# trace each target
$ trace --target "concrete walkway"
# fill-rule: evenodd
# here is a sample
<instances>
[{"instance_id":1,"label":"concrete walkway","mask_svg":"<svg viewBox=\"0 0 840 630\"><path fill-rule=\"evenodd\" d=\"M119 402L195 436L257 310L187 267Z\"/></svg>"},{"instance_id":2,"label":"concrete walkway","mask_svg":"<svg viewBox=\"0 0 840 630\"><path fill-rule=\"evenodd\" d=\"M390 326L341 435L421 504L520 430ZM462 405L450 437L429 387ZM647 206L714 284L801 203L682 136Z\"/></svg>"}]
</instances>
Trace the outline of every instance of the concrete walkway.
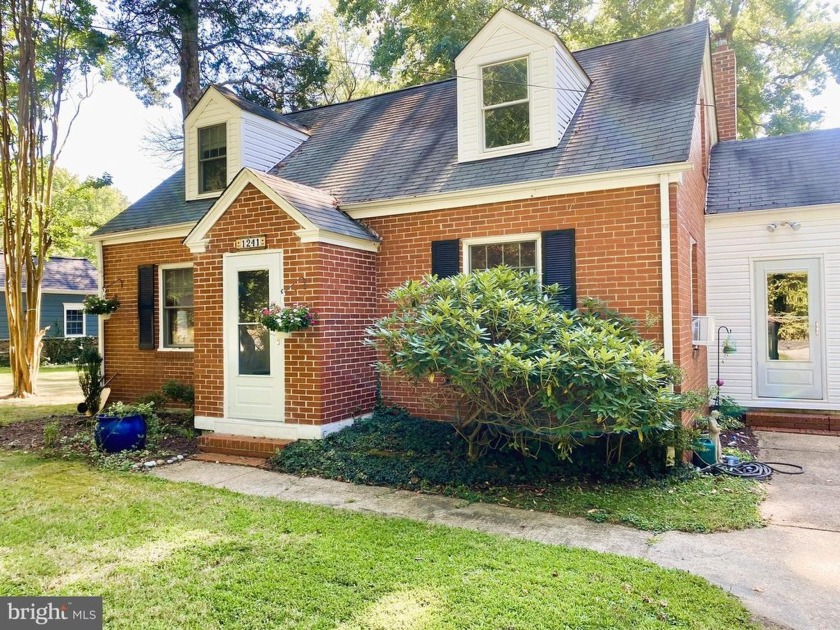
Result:
<instances>
[{"instance_id":1,"label":"concrete walkway","mask_svg":"<svg viewBox=\"0 0 840 630\"><path fill-rule=\"evenodd\" d=\"M840 628L840 438L774 433L761 433L762 460L783 461L806 465L806 474L799 476L774 475L762 513L771 521L767 528L709 535L671 532L652 537L650 533L622 527L484 504L471 504L461 500L376 487L360 486L315 478L302 478L256 469L193 461L158 469L153 474L174 481L193 482L255 495L399 517L537 541L542 543L578 547L647 559L662 566L682 569L700 575L739 597L752 612L770 624L805 630L832 630Z\"/></svg>"}]
</instances>

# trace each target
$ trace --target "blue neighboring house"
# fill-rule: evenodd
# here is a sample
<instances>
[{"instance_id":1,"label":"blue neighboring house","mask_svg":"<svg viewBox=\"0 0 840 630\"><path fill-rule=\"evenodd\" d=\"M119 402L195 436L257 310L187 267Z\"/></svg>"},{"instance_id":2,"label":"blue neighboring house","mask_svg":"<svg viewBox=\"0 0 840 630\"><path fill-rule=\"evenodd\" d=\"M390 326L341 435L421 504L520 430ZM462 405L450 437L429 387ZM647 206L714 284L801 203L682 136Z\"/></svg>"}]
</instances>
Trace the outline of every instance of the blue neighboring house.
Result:
<instances>
[{"instance_id":1,"label":"blue neighboring house","mask_svg":"<svg viewBox=\"0 0 840 630\"><path fill-rule=\"evenodd\" d=\"M98 336L98 316L84 314L82 301L86 295L98 293L98 271L91 262L83 258L52 257L47 263L42 284L41 327L49 327L46 336L68 338L92 336ZM4 301L0 309L0 339L9 339L9 334L7 314ZM5 267L0 263L0 295L4 294L5 280Z\"/></svg>"}]
</instances>

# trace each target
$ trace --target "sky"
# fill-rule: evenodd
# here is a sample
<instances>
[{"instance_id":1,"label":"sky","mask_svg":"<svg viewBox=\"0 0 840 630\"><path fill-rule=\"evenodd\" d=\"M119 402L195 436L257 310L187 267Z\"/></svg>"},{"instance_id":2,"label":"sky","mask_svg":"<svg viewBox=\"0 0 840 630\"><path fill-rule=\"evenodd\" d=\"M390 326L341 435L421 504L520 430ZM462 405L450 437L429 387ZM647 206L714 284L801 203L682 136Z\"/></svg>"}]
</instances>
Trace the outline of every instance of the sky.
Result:
<instances>
[{"instance_id":1,"label":"sky","mask_svg":"<svg viewBox=\"0 0 840 630\"><path fill-rule=\"evenodd\" d=\"M83 103L58 164L83 178L90 176L98 176L106 172L112 175L114 185L126 195L131 202L135 201L172 173L175 167L161 165L156 159L144 153L143 139L150 129L164 120L179 121L180 106L175 96L170 97L170 107L145 107L129 89L114 82L97 84L91 97ZM809 101L811 107L825 111L825 118L821 126L825 128L840 127L840 85L832 81L822 95ZM313 4L322 6L322 0L315 0Z\"/></svg>"}]
</instances>

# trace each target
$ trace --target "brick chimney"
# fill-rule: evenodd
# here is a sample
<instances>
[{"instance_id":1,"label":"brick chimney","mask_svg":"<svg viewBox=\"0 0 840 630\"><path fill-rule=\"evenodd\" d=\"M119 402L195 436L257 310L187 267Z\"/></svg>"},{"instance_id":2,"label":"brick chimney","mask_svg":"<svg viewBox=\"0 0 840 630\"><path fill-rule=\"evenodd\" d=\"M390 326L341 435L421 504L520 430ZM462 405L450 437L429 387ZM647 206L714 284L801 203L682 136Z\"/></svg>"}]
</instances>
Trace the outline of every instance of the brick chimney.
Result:
<instances>
[{"instance_id":1,"label":"brick chimney","mask_svg":"<svg viewBox=\"0 0 840 630\"><path fill-rule=\"evenodd\" d=\"M736 63L735 54L725 39L718 39L713 45L714 51L711 57L718 132L719 141L734 140L737 136L737 106Z\"/></svg>"}]
</instances>

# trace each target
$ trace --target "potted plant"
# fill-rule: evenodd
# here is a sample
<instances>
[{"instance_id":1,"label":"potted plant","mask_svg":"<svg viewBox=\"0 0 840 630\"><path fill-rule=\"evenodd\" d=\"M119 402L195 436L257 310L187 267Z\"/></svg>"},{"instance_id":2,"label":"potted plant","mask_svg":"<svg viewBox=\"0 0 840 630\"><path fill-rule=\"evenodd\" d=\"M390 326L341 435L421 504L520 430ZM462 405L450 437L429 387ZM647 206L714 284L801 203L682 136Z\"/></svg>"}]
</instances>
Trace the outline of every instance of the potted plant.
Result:
<instances>
[{"instance_id":1,"label":"potted plant","mask_svg":"<svg viewBox=\"0 0 840 630\"><path fill-rule=\"evenodd\" d=\"M106 319L119 308L120 304L118 297L108 298L103 296L91 295L87 295L83 301L84 309L85 314L94 315L99 315Z\"/></svg>"},{"instance_id":2,"label":"potted plant","mask_svg":"<svg viewBox=\"0 0 840 630\"><path fill-rule=\"evenodd\" d=\"M263 309L259 313L259 321L264 327L273 332L282 333L289 333L305 329L314 324L316 320L316 315L307 304L295 304L289 307L282 307L275 303L271 303L271 305Z\"/></svg>"},{"instance_id":3,"label":"potted plant","mask_svg":"<svg viewBox=\"0 0 840 630\"><path fill-rule=\"evenodd\" d=\"M109 406L105 412L98 414L94 435L96 444L99 449L111 453L115 453L127 450L140 450L145 449L148 425L146 421L156 418L153 403L126 405L120 401Z\"/></svg>"}]
</instances>

